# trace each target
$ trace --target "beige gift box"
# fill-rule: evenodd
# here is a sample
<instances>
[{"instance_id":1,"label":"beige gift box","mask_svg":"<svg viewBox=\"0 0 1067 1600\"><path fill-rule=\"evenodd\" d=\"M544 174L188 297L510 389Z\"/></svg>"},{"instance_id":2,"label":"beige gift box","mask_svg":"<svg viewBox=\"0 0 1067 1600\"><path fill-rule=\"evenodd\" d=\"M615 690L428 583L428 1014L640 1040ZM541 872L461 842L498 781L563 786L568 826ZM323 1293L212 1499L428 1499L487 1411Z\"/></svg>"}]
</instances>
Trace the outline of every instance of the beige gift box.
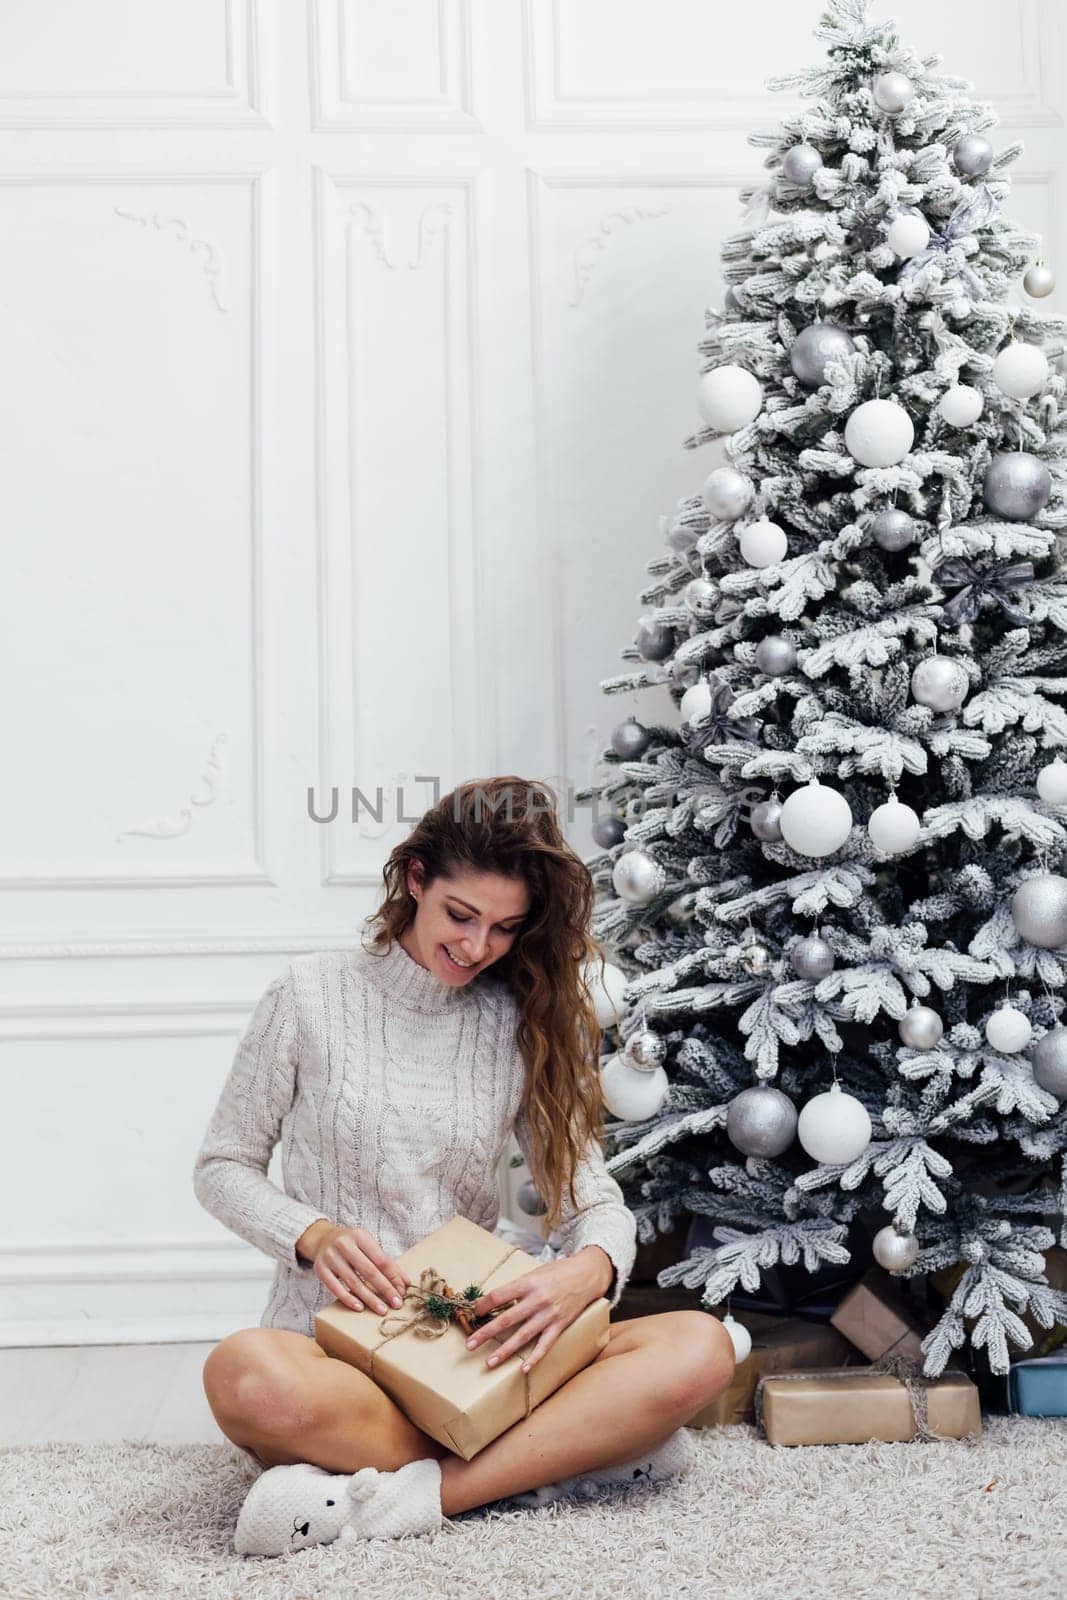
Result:
<instances>
[{"instance_id":1,"label":"beige gift box","mask_svg":"<svg viewBox=\"0 0 1067 1600\"><path fill-rule=\"evenodd\" d=\"M868 1369L857 1369L771 1375L762 1377L762 1425L769 1442L776 1445L857 1444L873 1441L905 1442L917 1436L914 1410L905 1384L900 1378ZM925 1385L928 1427L940 1437L957 1439L982 1433L981 1412L977 1388L964 1373L949 1372Z\"/></svg>"},{"instance_id":2,"label":"beige gift box","mask_svg":"<svg viewBox=\"0 0 1067 1600\"><path fill-rule=\"evenodd\" d=\"M599 1296L565 1329L527 1375L520 1368L537 1341L537 1334L494 1369L486 1367L487 1356L509 1339L514 1329L504 1329L500 1338L486 1337L473 1352L466 1348L466 1333L452 1320L438 1337L426 1337L409 1325L391 1337L381 1327L392 1327L416 1302L406 1297L404 1310L385 1317L371 1310L355 1311L335 1300L315 1316L315 1339L327 1354L346 1361L371 1377L418 1427L467 1461L592 1361L609 1339L610 1301ZM458 1215L394 1259L416 1287L425 1268L434 1268L458 1296L472 1283L486 1293L526 1274L540 1265L532 1256L469 1220Z\"/></svg>"}]
</instances>

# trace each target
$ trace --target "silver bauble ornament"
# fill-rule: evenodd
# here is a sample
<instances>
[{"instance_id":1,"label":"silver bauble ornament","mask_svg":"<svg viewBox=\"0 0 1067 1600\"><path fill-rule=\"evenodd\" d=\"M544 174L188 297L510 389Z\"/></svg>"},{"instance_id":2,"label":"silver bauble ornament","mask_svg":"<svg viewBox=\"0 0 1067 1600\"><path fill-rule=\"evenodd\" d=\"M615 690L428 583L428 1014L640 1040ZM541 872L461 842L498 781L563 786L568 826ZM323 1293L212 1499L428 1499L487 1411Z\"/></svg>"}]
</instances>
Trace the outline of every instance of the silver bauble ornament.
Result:
<instances>
[{"instance_id":1,"label":"silver bauble ornament","mask_svg":"<svg viewBox=\"0 0 1067 1600\"><path fill-rule=\"evenodd\" d=\"M1036 781L1037 794L1046 804L1057 805L1067 805L1067 763L1058 757L1039 771Z\"/></svg>"},{"instance_id":2,"label":"silver bauble ornament","mask_svg":"<svg viewBox=\"0 0 1067 1600\"><path fill-rule=\"evenodd\" d=\"M780 840L782 836L780 823L781 811L781 802L776 799L769 799L755 804L750 814L750 825L752 832L757 839L768 842Z\"/></svg>"},{"instance_id":3,"label":"silver bauble ornament","mask_svg":"<svg viewBox=\"0 0 1067 1600\"><path fill-rule=\"evenodd\" d=\"M683 589L683 600L696 617L705 618L712 617L719 601L719 591L717 585L703 577L695 577Z\"/></svg>"},{"instance_id":4,"label":"silver bauble ornament","mask_svg":"<svg viewBox=\"0 0 1067 1600\"><path fill-rule=\"evenodd\" d=\"M977 177L986 173L994 157L994 150L990 141L980 134L970 133L962 136L957 142L952 153L956 170L964 176Z\"/></svg>"},{"instance_id":5,"label":"silver bauble ornament","mask_svg":"<svg viewBox=\"0 0 1067 1600\"><path fill-rule=\"evenodd\" d=\"M796 1132L798 1116L794 1103L780 1090L770 1085L756 1085L742 1091L730 1101L727 1113L726 1134L736 1148L746 1155L768 1158L780 1156L792 1143Z\"/></svg>"},{"instance_id":6,"label":"silver bauble ornament","mask_svg":"<svg viewBox=\"0 0 1067 1600\"><path fill-rule=\"evenodd\" d=\"M544 1214L547 1210L547 1206L539 1193L532 1179L527 1179L521 1184L516 1192L516 1203L519 1209L527 1215L534 1216Z\"/></svg>"},{"instance_id":7,"label":"silver bauble ornament","mask_svg":"<svg viewBox=\"0 0 1067 1600\"><path fill-rule=\"evenodd\" d=\"M1040 948L1057 949L1067 943L1067 879L1057 874L1041 873L1025 879L1017 888L1012 898L1011 913L1014 925L1019 935L1029 943Z\"/></svg>"},{"instance_id":8,"label":"silver bauble ornament","mask_svg":"<svg viewBox=\"0 0 1067 1600\"><path fill-rule=\"evenodd\" d=\"M1006 520L1026 521L1034 517L1043 509L1051 495L1051 479L1049 468L1039 457L1024 451L997 452L988 463L983 479L982 494L985 505L990 512Z\"/></svg>"},{"instance_id":9,"label":"silver bauble ornament","mask_svg":"<svg viewBox=\"0 0 1067 1600\"><path fill-rule=\"evenodd\" d=\"M815 1096L802 1107L798 1118L797 1137L806 1153L822 1165L844 1165L856 1160L869 1145L872 1131L870 1116L862 1102L846 1092L835 1082L828 1091Z\"/></svg>"},{"instance_id":10,"label":"silver bauble ornament","mask_svg":"<svg viewBox=\"0 0 1067 1600\"><path fill-rule=\"evenodd\" d=\"M610 741L613 752L623 760L632 760L639 759L647 749L651 741L650 733L632 716L613 730Z\"/></svg>"},{"instance_id":11,"label":"silver bauble ornament","mask_svg":"<svg viewBox=\"0 0 1067 1600\"><path fill-rule=\"evenodd\" d=\"M1053 271L1041 259L1029 267L1023 278L1023 286L1027 294L1034 298L1044 298L1054 290L1056 281Z\"/></svg>"},{"instance_id":12,"label":"silver bauble ornament","mask_svg":"<svg viewBox=\"0 0 1067 1600\"><path fill-rule=\"evenodd\" d=\"M650 1029L641 1029L627 1040L623 1051L624 1057L628 1064L639 1070L651 1070L664 1064L667 1052L667 1045L664 1037Z\"/></svg>"},{"instance_id":13,"label":"silver bauble ornament","mask_svg":"<svg viewBox=\"0 0 1067 1600\"><path fill-rule=\"evenodd\" d=\"M1027 1047L1032 1037L1032 1026L1026 1014L1010 1004L1003 1004L988 1017L984 1029L986 1040L992 1048L1003 1054L1013 1054Z\"/></svg>"},{"instance_id":14,"label":"silver bauble ornament","mask_svg":"<svg viewBox=\"0 0 1067 1600\"><path fill-rule=\"evenodd\" d=\"M622 842L626 833L626 826L622 819L616 815L605 815L598 818L592 828L592 836L595 843L604 849L609 849Z\"/></svg>"},{"instance_id":15,"label":"silver bauble ornament","mask_svg":"<svg viewBox=\"0 0 1067 1600\"><path fill-rule=\"evenodd\" d=\"M872 85L872 92L875 102L880 109L891 114L899 113L907 107L914 95L914 84L906 75L898 71L888 71L875 76Z\"/></svg>"},{"instance_id":16,"label":"silver bauble ornament","mask_svg":"<svg viewBox=\"0 0 1067 1600\"><path fill-rule=\"evenodd\" d=\"M969 688L969 679L963 666L953 658L934 655L919 662L912 673L911 682L911 694L919 704L925 705L938 712L948 712L959 708L965 699Z\"/></svg>"},{"instance_id":17,"label":"silver bauble ornament","mask_svg":"<svg viewBox=\"0 0 1067 1600\"><path fill-rule=\"evenodd\" d=\"M747 972L755 976L761 976L771 969L772 959L770 951L764 946L757 942L753 941L742 946L740 950L740 962Z\"/></svg>"},{"instance_id":18,"label":"silver bauble ornament","mask_svg":"<svg viewBox=\"0 0 1067 1600\"><path fill-rule=\"evenodd\" d=\"M663 865L642 850L630 850L620 855L613 868L612 881L617 895L628 902L635 904L646 904L665 888L666 876Z\"/></svg>"},{"instance_id":19,"label":"silver bauble ornament","mask_svg":"<svg viewBox=\"0 0 1067 1600\"><path fill-rule=\"evenodd\" d=\"M805 388L816 388L824 382L825 370L828 363L854 353L856 348L851 335L843 328L831 322L817 322L800 331L789 350L792 373Z\"/></svg>"},{"instance_id":20,"label":"silver bauble ornament","mask_svg":"<svg viewBox=\"0 0 1067 1600\"><path fill-rule=\"evenodd\" d=\"M932 1049L939 1043L944 1031L943 1021L938 1013L929 1006L918 1004L910 1006L898 1023L899 1036L905 1045L921 1052Z\"/></svg>"},{"instance_id":21,"label":"silver bauble ornament","mask_svg":"<svg viewBox=\"0 0 1067 1600\"><path fill-rule=\"evenodd\" d=\"M913 1233L900 1233L892 1223L878 1230L872 1242L872 1249L875 1260L885 1270L892 1273L903 1273L914 1264L919 1254L919 1241Z\"/></svg>"},{"instance_id":22,"label":"silver bauble ornament","mask_svg":"<svg viewBox=\"0 0 1067 1600\"><path fill-rule=\"evenodd\" d=\"M1033 1048L1030 1055L1035 1083L1060 1100L1067 1099L1067 1027L1058 1026L1046 1033Z\"/></svg>"},{"instance_id":23,"label":"silver bauble ornament","mask_svg":"<svg viewBox=\"0 0 1067 1600\"><path fill-rule=\"evenodd\" d=\"M768 635L760 641L755 650L755 661L759 670L769 676L781 676L789 673L796 667L797 653L792 641L780 635Z\"/></svg>"},{"instance_id":24,"label":"silver bauble ornament","mask_svg":"<svg viewBox=\"0 0 1067 1600\"><path fill-rule=\"evenodd\" d=\"M871 525L872 537L878 546L888 552L898 552L914 542L916 530L913 518L905 511L892 507L879 512L874 518Z\"/></svg>"},{"instance_id":25,"label":"silver bauble ornament","mask_svg":"<svg viewBox=\"0 0 1067 1600\"><path fill-rule=\"evenodd\" d=\"M729 521L739 517L750 504L754 493L754 485L751 479L733 467L723 466L713 470L708 476L703 487L703 503L710 516L717 520Z\"/></svg>"},{"instance_id":26,"label":"silver bauble ornament","mask_svg":"<svg viewBox=\"0 0 1067 1600\"><path fill-rule=\"evenodd\" d=\"M808 185L815 174L823 164L822 158L817 149L810 144L800 143L789 148L782 159L782 172L791 183L803 187Z\"/></svg>"},{"instance_id":27,"label":"silver bauble ornament","mask_svg":"<svg viewBox=\"0 0 1067 1600\"><path fill-rule=\"evenodd\" d=\"M663 661L674 652L674 635L671 629L661 625L642 622L638 625L634 642L639 653L644 660L655 661Z\"/></svg>"},{"instance_id":28,"label":"silver bauble ornament","mask_svg":"<svg viewBox=\"0 0 1067 1600\"><path fill-rule=\"evenodd\" d=\"M792 968L798 977L816 982L827 976L834 969L835 957L832 947L819 934L813 933L798 941L791 949L789 957Z\"/></svg>"}]
</instances>

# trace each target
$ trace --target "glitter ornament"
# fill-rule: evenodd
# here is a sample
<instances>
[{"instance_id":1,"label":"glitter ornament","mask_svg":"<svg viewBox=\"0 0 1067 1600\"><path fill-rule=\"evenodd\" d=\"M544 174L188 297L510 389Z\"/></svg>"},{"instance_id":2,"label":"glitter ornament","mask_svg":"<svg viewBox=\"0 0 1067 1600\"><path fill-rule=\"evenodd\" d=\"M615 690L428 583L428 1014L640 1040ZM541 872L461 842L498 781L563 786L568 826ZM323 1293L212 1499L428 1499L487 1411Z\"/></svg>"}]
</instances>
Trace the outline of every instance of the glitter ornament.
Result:
<instances>
[{"instance_id":1,"label":"glitter ornament","mask_svg":"<svg viewBox=\"0 0 1067 1600\"><path fill-rule=\"evenodd\" d=\"M734 467L724 466L712 470L705 481L702 494L705 508L715 520L733 520L745 511L753 498L754 485L750 479Z\"/></svg>"},{"instance_id":2,"label":"glitter ornament","mask_svg":"<svg viewBox=\"0 0 1067 1600\"><path fill-rule=\"evenodd\" d=\"M953 427L966 427L974 423L982 414L984 402L981 392L972 386L964 384L956 384L948 389L940 398L937 408L942 419Z\"/></svg>"},{"instance_id":3,"label":"glitter ornament","mask_svg":"<svg viewBox=\"0 0 1067 1600\"><path fill-rule=\"evenodd\" d=\"M986 174L994 155L994 149L989 140L980 134L969 133L962 136L957 142L952 153L954 163L958 172L962 175L970 177L978 177Z\"/></svg>"},{"instance_id":4,"label":"glitter ornament","mask_svg":"<svg viewBox=\"0 0 1067 1600\"><path fill-rule=\"evenodd\" d=\"M902 212L892 220L887 230L886 241L895 254L902 258L909 258L918 254L928 245L930 237L930 229L926 219L921 214L914 212Z\"/></svg>"},{"instance_id":5,"label":"glitter ornament","mask_svg":"<svg viewBox=\"0 0 1067 1600\"><path fill-rule=\"evenodd\" d=\"M735 364L725 364L706 373L701 377L698 388L697 409L707 427L721 433L732 432L750 423L759 414L763 404L763 390L760 381L747 369Z\"/></svg>"},{"instance_id":6,"label":"glitter ornament","mask_svg":"<svg viewBox=\"0 0 1067 1600\"><path fill-rule=\"evenodd\" d=\"M1050 499L1052 485L1049 468L1039 457L1023 450L994 453L983 476L982 495L986 508L995 515L1007 520L1027 521L1036 516Z\"/></svg>"},{"instance_id":7,"label":"glitter ornament","mask_svg":"<svg viewBox=\"0 0 1067 1600\"><path fill-rule=\"evenodd\" d=\"M892 798L875 809L868 822L868 834L876 848L891 855L911 850L918 840L921 832L921 820L912 807Z\"/></svg>"},{"instance_id":8,"label":"glitter ornament","mask_svg":"<svg viewBox=\"0 0 1067 1600\"><path fill-rule=\"evenodd\" d=\"M790 963L797 976L817 983L834 969L835 959L833 949L820 935L813 933L798 941L790 952Z\"/></svg>"},{"instance_id":9,"label":"glitter ornament","mask_svg":"<svg viewBox=\"0 0 1067 1600\"><path fill-rule=\"evenodd\" d=\"M1035 1082L1041 1087L1061 1101L1067 1100L1067 1027L1058 1026L1046 1033L1033 1048L1030 1056Z\"/></svg>"},{"instance_id":10,"label":"glitter ornament","mask_svg":"<svg viewBox=\"0 0 1067 1600\"><path fill-rule=\"evenodd\" d=\"M913 671L911 679L911 694L917 702L939 712L948 712L959 708L965 699L969 688L969 681L965 668L957 661L951 657L933 656L920 661Z\"/></svg>"},{"instance_id":11,"label":"glitter ornament","mask_svg":"<svg viewBox=\"0 0 1067 1600\"><path fill-rule=\"evenodd\" d=\"M851 810L846 799L838 790L814 780L787 797L782 806L780 824L785 842L798 853L817 858L831 854L842 846L848 838L853 822Z\"/></svg>"},{"instance_id":12,"label":"glitter ornament","mask_svg":"<svg viewBox=\"0 0 1067 1600\"><path fill-rule=\"evenodd\" d=\"M835 1082L831 1088L808 1101L800 1111L797 1127L797 1136L802 1147L812 1159L823 1165L841 1165L850 1163L860 1156L870 1143L872 1128L870 1117L861 1101L841 1089Z\"/></svg>"},{"instance_id":13,"label":"glitter ornament","mask_svg":"<svg viewBox=\"0 0 1067 1600\"><path fill-rule=\"evenodd\" d=\"M822 158L817 149L810 144L800 143L789 148L782 159L782 173L792 183L801 187L806 187L823 164Z\"/></svg>"},{"instance_id":14,"label":"glitter ornament","mask_svg":"<svg viewBox=\"0 0 1067 1600\"><path fill-rule=\"evenodd\" d=\"M878 546L888 552L898 552L913 543L916 530L914 520L907 512L892 507L879 512L874 518L871 525L872 537Z\"/></svg>"},{"instance_id":15,"label":"glitter ornament","mask_svg":"<svg viewBox=\"0 0 1067 1600\"><path fill-rule=\"evenodd\" d=\"M1017 888L1012 898L1011 913L1014 925L1019 935L1029 943L1040 948L1057 949L1067 943L1067 879L1057 874L1041 873L1025 879Z\"/></svg>"},{"instance_id":16,"label":"glitter ornament","mask_svg":"<svg viewBox=\"0 0 1067 1600\"><path fill-rule=\"evenodd\" d=\"M1026 1048L1032 1038L1032 1026L1026 1014L1006 1002L991 1014L985 1024L984 1032L987 1041L992 1048L1003 1054L1013 1054Z\"/></svg>"},{"instance_id":17,"label":"glitter ornament","mask_svg":"<svg viewBox=\"0 0 1067 1600\"><path fill-rule=\"evenodd\" d=\"M739 547L741 555L746 564L755 568L763 568L776 564L785 558L788 548L787 536L780 526L766 519L761 519L748 525L740 536Z\"/></svg>"},{"instance_id":18,"label":"glitter ornament","mask_svg":"<svg viewBox=\"0 0 1067 1600\"><path fill-rule=\"evenodd\" d=\"M830 322L822 321L804 328L796 337L789 351L791 371L805 388L814 389L825 381L825 369L828 363L855 353L856 346L850 334L843 328Z\"/></svg>"},{"instance_id":19,"label":"glitter ornament","mask_svg":"<svg viewBox=\"0 0 1067 1600\"><path fill-rule=\"evenodd\" d=\"M789 673L795 668L797 660L796 650L790 639L777 635L768 635L760 641L755 650L755 661L759 670L769 676L781 676Z\"/></svg>"},{"instance_id":20,"label":"glitter ornament","mask_svg":"<svg viewBox=\"0 0 1067 1600\"><path fill-rule=\"evenodd\" d=\"M904 73L897 71L888 71L875 76L872 85L872 94L876 104L880 109L890 114L896 114L904 110L910 103L915 93L914 84Z\"/></svg>"},{"instance_id":21,"label":"glitter ornament","mask_svg":"<svg viewBox=\"0 0 1067 1600\"><path fill-rule=\"evenodd\" d=\"M617 726L611 734L610 743L615 754L622 760L635 760L642 756L651 742L651 735L635 718L631 717Z\"/></svg>"},{"instance_id":22,"label":"glitter ornament","mask_svg":"<svg viewBox=\"0 0 1067 1600\"><path fill-rule=\"evenodd\" d=\"M892 1223L876 1232L872 1244L872 1251L876 1262L890 1273L901 1273L907 1271L917 1260L919 1253L919 1241L913 1233L901 1233Z\"/></svg>"},{"instance_id":23,"label":"glitter ornament","mask_svg":"<svg viewBox=\"0 0 1067 1600\"><path fill-rule=\"evenodd\" d=\"M612 881L617 895L629 903L639 905L646 904L664 889L666 877L663 865L643 850L635 849L623 853L615 863L612 874Z\"/></svg>"},{"instance_id":24,"label":"glitter ornament","mask_svg":"<svg viewBox=\"0 0 1067 1600\"><path fill-rule=\"evenodd\" d=\"M941 1039L944 1029L943 1021L937 1012L928 1006L920 1004L912 1004L898 1023L898 1033L903 1043L910 1048L920 1051L926 1051L934 1048Z\"/></svg>"},{"instance_id":25,"label":"glitter ornament","mask_svg":"<svg viewBox=\"0 0 1067 1600\"><path fill-rule=\"evenodd\" d=\"M743 1090L730 1101L727 1112L726 1134L736 1148L746 1155L761 1157L778 1157L791 1145L795 1136L798 1118L794 1104L782 1091L770 1085L760 1084Z\"/></svg>"},{"instance_id":26,"label":"glitter ornament","mask_svg":"<svg viewBox=\"0 0 1067 1600\"><path fill-rule=\"evenodd\" d=\"M875 399L862 403L851 412L845 426L844 439L847 451L862 467L884 467L900 463L911 449L914 441L914 428L907 411L895 401Z\"/></svg>"},{"instance_id":27,"label":"glitter ornament","mask_svg":"<svg viewBox=\"0 0 1067 1600\"><path fill-rule=\"evenodd\" d=\"M995 358L992 371L993 378L1004 394L1014 398L1024 399L1032 396L1044 387L1049 375L1049 363L1044 351L1036 345L1018 341L1014 341L1005 346Z\"/></svg>"},{"instance_id":28,"label":"glitter ornament","mask_svg":"<svg viewBox=\"0 0 1067 1600\"><path fill-rule=\"evenodd\" d=\"M1058 757L1041 769L1037 776L1036 785L1038 795L1046 803L1052 805L1067 805L1067 764Z\"/></svg>"}]
</instances>

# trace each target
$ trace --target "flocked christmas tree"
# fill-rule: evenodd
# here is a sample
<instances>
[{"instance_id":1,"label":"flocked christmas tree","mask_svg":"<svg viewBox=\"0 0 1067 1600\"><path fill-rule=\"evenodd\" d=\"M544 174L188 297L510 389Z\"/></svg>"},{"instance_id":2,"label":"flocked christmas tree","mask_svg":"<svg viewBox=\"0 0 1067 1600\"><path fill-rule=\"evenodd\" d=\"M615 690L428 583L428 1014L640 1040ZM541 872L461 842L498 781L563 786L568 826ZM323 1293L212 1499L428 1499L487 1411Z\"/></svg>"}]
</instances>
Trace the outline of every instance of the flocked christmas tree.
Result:
<instances>
[{"instance_id":1,"label":"flocked christmas tree","mask_svg":"<svg viewBox=\"0 0 1067 1600\"><path fill-rule=\"evenodd\" d=\"M681 500L650 573L628 671L601 684L609 695L668 684L679 715L667 725L632 717L616 728L597 783L596 932L612 959L603 1068L610 1163L647 1243L690 1213L712 1219L715 1239L659 1274L659 1282L701 1285L709 1307L778 1264L846 1262L850 1223L876 1216L875 1258L904 1277L965 1262L966 1270L925 1346L925 1373L935 1376L969 1336L998 1372L1033 1343L1020 1311L1046 1329L1067 1322L1067 1296L1047 1285L1044 1251L1067 1242L1067 875L1067 613L1067 580L1057 534L1066 525L1067 385L1056 369L1067 321L1036 310L1053 283L1034 236L1004 215L1018 142L993 150L994 111L869 15L867 0L832 0L815 35L827 44L826 64L769 82L804 95L806 109L749 142L768 148L769 183L741 190L745 220L723 244L724 310L708 313L694 446L719 455L700 495Z\"/></svg>"}]
</instances>

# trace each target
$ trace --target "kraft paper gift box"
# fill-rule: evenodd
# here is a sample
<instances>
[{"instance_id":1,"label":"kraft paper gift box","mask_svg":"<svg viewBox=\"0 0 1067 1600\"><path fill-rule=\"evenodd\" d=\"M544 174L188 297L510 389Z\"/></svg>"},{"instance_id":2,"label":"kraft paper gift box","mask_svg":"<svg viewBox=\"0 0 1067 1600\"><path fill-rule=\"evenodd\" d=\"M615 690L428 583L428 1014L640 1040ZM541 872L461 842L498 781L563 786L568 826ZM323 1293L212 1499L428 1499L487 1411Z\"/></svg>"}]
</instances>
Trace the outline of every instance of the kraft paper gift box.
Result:
<instances>
[{"instance_id":1,"label":"kraft paper gift box","mask_svg":"<svg viewBox=\"0 0 1067 1600\"><path fill-rule=\"evenodd\" d=\"M745 1361L737 1364L733 1380L727 1389L687 1421L689 1427L713 1427L755 1422L754 1395L759 1378L765 1374L794 1368L811 1369L843 1366L853 1355L847 1340L833 1328L796 1319L777 1321L742 1313L741 1318L751 1333L752 1349ZM764 1325L753 1328L753 1321Z\"/></svg>"},{"instance_id":2,"label":"kraft paper gift box","mask_svg":"<svg viewBox=\"0 0 1067 1600\"><path fill-rule=\"evenodd\" d=\"M560 1335L527 1375L520 1368L539 1338L538 1333L494 1369L486 1367L487 1357L513 1334L514 1328L484 1339L473 1352L466 1348L467 1333L452 1319L436 1338L420 1334L412 1321L391 1336L388 1332L422 1309L409 1290L404 1307L385 1316L371 1310L355 1311L334 1300L315 1316L315 1338L321 1349L366 1373L392 1398L414 1424L467 1461L594 1359L608 1341L610 1302L605 1296L595 1299ZM463 1217L456 1216L394 1259L417 1288L424 1269L434 1268L458 1296L472 1283L484 1293L501 1287L539 1266L535 1259L516 1246Z\"/></svg>"},{"instance_id":3,"label":"kraft paper gift box","mask_svg":"<svg viewBox=\"0 0 1067 1600\"><path fill-rule=\"evenodd\" d=\"M788 1446L910 1441L920 1433L907 1387L901 1378L866 1367L811 1372L770 1374L761 1379L756 1398L757 1416L771 1444ZM953 1371L921 1384L926 1398L928 1429L942 1438L957 1439L982 1433L978 1389L964 1373Z\"/></svg>"},{"instance_id":4,"label":"kraft paper gift box","mask_svg":"<svg viewBox=\"0 0 1067 1600\"><path fill-rule=\"evenodd\" d=\"M830 1319L833 1326L870 1360L875 1361L888 1354L912 1356L921 1361L924 1357L921 1345L922 1337L907 1302L898 1287L884 1270L877 1266L870 1269L842 1301Z\"/></svg>"}]
</instances>

